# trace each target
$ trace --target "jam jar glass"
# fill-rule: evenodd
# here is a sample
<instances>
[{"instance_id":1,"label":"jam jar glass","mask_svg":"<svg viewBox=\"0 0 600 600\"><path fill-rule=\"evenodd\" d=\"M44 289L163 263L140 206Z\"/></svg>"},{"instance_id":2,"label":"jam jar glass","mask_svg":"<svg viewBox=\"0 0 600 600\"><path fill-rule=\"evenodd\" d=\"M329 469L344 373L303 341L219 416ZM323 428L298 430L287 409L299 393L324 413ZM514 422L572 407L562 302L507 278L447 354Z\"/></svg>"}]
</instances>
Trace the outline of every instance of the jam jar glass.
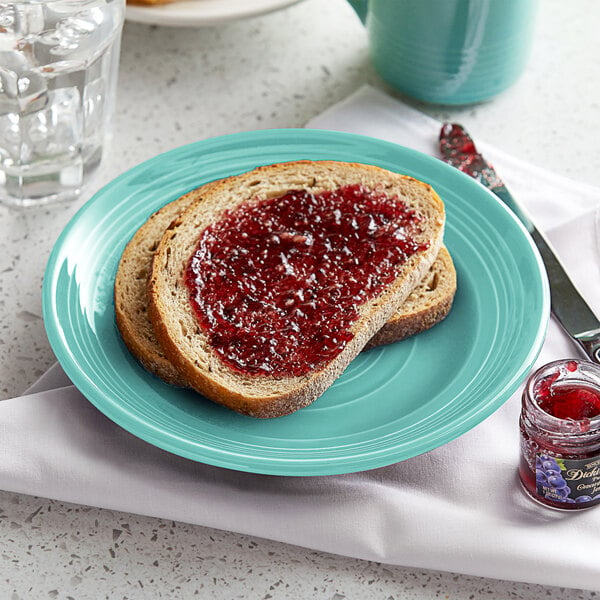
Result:
<instances>
[{"instance_id":1,"label":"jam jar glass","mask_svg":"<svg viewBox=\"0 0 600 600\"><path fill-rule=\"evenodd\" d=\"M573 360L560 360L546 364L530 376L523 391L520 424L521 455L519 473L524 490L535 500L549 507L567 510L589 508L600 503L600 366L587 361Z\"/></svg>"}]
</instances>

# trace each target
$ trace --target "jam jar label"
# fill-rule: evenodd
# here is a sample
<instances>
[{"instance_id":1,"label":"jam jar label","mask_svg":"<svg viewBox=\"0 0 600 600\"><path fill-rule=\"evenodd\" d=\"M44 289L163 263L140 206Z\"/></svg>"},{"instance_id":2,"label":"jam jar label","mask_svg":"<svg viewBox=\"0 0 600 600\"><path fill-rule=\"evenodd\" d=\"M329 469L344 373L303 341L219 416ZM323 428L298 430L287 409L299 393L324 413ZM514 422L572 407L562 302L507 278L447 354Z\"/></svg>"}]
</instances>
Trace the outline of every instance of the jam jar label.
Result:
<instances>
[{"instance_id":1,"label":"jam jar label","mask_svg":"<svg viewBox=\"0 0 600 600\"><path fill-rule=\"evenodd\" d=\"M583 459L563 459L540 453L536 455L536 488L539 496L556 502L575 503L591 506L600 503L600 455L595 457Z\"/></svg>"}]
</instances>

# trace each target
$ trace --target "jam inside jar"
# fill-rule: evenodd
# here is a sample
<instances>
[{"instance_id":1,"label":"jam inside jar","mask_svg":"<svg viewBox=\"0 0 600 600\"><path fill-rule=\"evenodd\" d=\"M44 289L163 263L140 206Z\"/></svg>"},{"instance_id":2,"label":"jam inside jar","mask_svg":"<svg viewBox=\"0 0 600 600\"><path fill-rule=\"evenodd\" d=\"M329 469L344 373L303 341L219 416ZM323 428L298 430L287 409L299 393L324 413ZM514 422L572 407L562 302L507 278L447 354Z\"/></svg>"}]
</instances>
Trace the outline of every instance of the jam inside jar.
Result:
<instances>
[{"instance_id":1,"label":"jam inside jar","mask_svg":"<svg viewBox=\"0 0 600 600\"><path fill-rule=\"evenodd\" d=\"M540 368L527 381L523 394L520 422L521 452L519 475L525 491L534 499L550 507L569 510L588 508L600 503L600 366L587 361L573 360L562 360L552 362Z\"/></svg>"}]
</instances>

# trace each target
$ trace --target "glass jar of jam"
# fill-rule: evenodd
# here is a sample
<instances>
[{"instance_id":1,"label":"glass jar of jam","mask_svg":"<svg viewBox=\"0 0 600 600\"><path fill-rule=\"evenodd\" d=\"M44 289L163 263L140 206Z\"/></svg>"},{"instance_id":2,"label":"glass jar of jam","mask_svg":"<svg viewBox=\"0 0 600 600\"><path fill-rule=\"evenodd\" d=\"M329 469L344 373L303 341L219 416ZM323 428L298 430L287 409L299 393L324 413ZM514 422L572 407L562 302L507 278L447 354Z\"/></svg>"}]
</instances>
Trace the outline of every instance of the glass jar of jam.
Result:
<instances>
[{"instance_id":1,"label":"glass jar of jam","mask_svg":"<svg viewBox=\"0 0 600 600\"><path fill-rule=\"evenodd\" d=\"M534 499L550 507L569 510L588 508L600 503L600 366L587 361L573 360L559 360L543 366L528 379L523 394L520 422L521 452L519 475L525 491Z\"/></svg>"}]
</instances>

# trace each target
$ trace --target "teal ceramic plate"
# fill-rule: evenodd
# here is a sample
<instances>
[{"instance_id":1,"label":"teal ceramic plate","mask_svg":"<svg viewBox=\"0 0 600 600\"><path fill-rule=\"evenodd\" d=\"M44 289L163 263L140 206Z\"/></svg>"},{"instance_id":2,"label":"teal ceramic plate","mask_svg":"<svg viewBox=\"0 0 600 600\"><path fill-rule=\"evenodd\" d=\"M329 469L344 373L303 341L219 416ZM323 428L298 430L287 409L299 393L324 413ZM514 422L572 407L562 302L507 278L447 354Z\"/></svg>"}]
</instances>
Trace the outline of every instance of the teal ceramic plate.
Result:
<instances>
[{"instance_id":1,"label":"teal ceramic plate","mask_svg":"<svg viewBox=\"0 0 600 600\"><path fill-rule=\"evenodd\" d=\"M352 472L383 466L412 457L449 442L474 427L506 401L526 375L540 351L549 315L549 293L541 262L526 232L508 210L474 180L436 159L397 145L357 135L315 130L265 130L205 140L156 157L128 171L101 190L77 213L57 242L48 262L43 291L44 317L49 339L60 363L75 385L98 409L129 432L165 450L201 462L244 471L283 475L319 475ZM116 330L113 301L113 283L118 261L126 242L153 211L193 188L211 180L249 170L255 166L297 159L330 159L374 164L419 178L432 184L445 202L447 211L446 244L455 260L459 287L450 315L438 326L412 339L361 354L331 388L313 404L289 416L270 420L258 420L233 413L195 394L171 387L145 372L129 354Z\"/></svg>"}]
</instances>

